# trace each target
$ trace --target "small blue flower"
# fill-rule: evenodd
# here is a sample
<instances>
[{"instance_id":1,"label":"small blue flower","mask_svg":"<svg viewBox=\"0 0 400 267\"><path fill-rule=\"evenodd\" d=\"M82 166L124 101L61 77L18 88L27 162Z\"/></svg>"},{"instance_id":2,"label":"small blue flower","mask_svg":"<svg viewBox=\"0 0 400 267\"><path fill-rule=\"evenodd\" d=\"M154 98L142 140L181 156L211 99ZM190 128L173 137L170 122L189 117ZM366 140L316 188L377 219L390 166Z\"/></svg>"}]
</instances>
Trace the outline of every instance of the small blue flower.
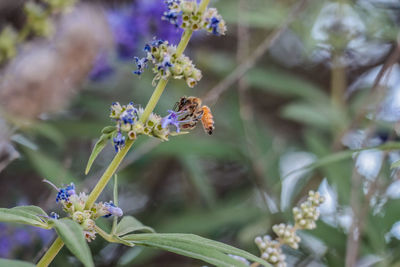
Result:
<instances>
[{"instance_id":1,"label":"small blue flower","mask_svg":"<svg viewBox=\"0 0 400 267\"><path fill-rule=\"evenodd\" d=\"M122 147L124 147L125 143L125 136L122 135L121 132L118 132L116 136L113 139L114 145L116 152L119 152Z\"/></svg>"},{"instance_id":2,"label":"small blue flower","mask_svg":"<svg viewBox=\"0 0 400 267\"><path fill-rule=\"evenodd\" d=\"M166 54L163 59L163 61L159 64L158 65L158 70L164 69L162 70L166 71L171 67L174 65L171 63L171 59L170 55Z\"/></svg>"},{"instance_id":3,"label":"small blue flower","mask_svg":"<svg viewBox=\"0 0 400 267\"><path fill-rule=\"evenodd\" d=\"M60 188L57 195L56 200L56 202L60 202L58 201L63 200L68 201L70 196L75 194L75 187L73 183L72 183L64 188Z\"/></svg>"},{"instance_id":4,"label":"small blue flower","mask_svg":"<svg viewBox=\"0 0 400 267\"><path fill-rule=\"evenodd\" d=\"M211 30L212 28L212 33L215 35L219 36L220 35L219 30L219 26L220 20L218 18L214 17L212 19L211 17L210 25L208 26Z\"/></svg>"},{"instance_id":5,"label":"small blue flower","mask_svg":"<svg viewBox=\"0 0 400 267\"><path fill-rule=\"evenodd\" d=\"M134 58L136 65L138 69L135 71L133 71L134 74L141 75L143 72L145 67L146 69L147 67L147 63L148 59L146 58L141 58L141 59L135 56Z\"/></svg>"},{"instance_id":6,"label":"small blue flower","mask_svg":"<svg viewBox=\"0 0 400 267\"><path fill-rule=\"evenodd\" d=\"M111 200L110 202L108 202L104 203L104 205L107 209L109 213L110 214L108 214L102 217L109 217L113 215L114 216L122 217L123 213L122 209L116 206L115 205Z\"/></svg>"},{"instance_id":7,"label":"small blue flower","mask_svg":"<svg viewBox=\"0 0 400 267\"><path fill-rule=\"evenodd\" d=\"M174 27L179 27L180 25L179 20L179 16L181 13L182 12L178 12L169 10L170 11L165 11L162 17L162 19L167 21L174 25L176 26Z\"/></svg>"},{"instance_id":8,"label":"small blue flower","mask_svg":"<svg viewBox=\"0 0 400 267\"><path fill-rule=\"evenodd\" d=\"M60 216L56 213L55 212L51 212L49 217L53 219L57 219L55 220L59 219Z\"/></svg>"},{"instance_id":9,"label":"small blue flower","mask_svg":"<svg viewBox=\"0 0 400 267\"><path fill-rule=\"evenodd\" d=\"M131 108L126 110L121 114L121 116L120 117L123 123L126 124L134 124L134 122L137 116L137 109L135 108Z\"/></svg>"},{"instance_id":10,"label":"small blue flower","mask_svg":"<svg viewBox=\"0 0 400 267\"><path fill-rule=\"evenodd\" d=\"M164 40L160 39L156 39L151 42L151 46L156 47L157 47L157 48L165 42Z\"/></svg>"},{"instance_id":11,"label":"small blue flower","mask_svg":"<svg viewBox=\"0 0 400 267\"><path fill-rule=\"evenodd\" d=\"M182 115L182 112L176 112L172 110L168 110L169 114L161 119L161 126L162 128L166 128L169 125L174 125L176 128L176 132L179 133L180 131L180 123L182 123L182 121L180 121L180 115Z\"/></svg>"}]
</instances>

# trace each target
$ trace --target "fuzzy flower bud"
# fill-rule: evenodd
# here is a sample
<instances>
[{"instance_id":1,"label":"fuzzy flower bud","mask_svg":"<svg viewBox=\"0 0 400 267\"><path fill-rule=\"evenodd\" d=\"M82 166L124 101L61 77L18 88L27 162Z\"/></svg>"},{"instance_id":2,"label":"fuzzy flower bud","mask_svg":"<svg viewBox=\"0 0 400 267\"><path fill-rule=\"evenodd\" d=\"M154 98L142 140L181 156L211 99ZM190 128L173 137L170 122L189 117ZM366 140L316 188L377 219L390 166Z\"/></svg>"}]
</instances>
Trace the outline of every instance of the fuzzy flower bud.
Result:
<instances>
[{"instance_id":1,"label":"fuzzy flower bud","mask_svg":"<svg viewBox=\"0 0 400 267\"><path fill-rule=\"evenodd\" d=\"M179 1L175 1L167 0L166 2L167 10L162 18L164 20L166 20L178 27L185 29L195 30L204 29L211 33L218 36L220 35L224 35L226 31L226 26L225 22L222 17L215 8L210 8L206 9L203 13L199 10L199 6L196 1L185 0Z\"/></svg>"},{"instance_id":2,"label":"fuzzy flower bud","mask_svg":"<svg viewBox=\"0 0 400 267\"><path fill-rule=\"evenodd\" d=\"M183 79L192 87L200 81L201 77L201 71L197 69L189 58L183 55L176 57L176 46L172 45L169 45L168 41L160 40L154 40L145 46L144 50L147 54L147 60L154 65L153 72L156 74L153 80L153 86L155 86L156 82L161 79L167 79L171 77L175 79Z\"/></svg>"},{"instance_id":3,"label":"fuzzy flower bud","mask_svg":"<svg viewBox=\"0 0 400 267\"><path fill-rule=\"evenodd\" d=\"M301 240L299 236L296 234L296 230L293 226L289 225L286 225L282 223L278 225L274 225L272 228L275 233L281 241L282 243L287 245L293 248L294 249L298 249L299 245L298 244Z\"/></svg>"},{"instance_id":4,"label":"fuzzy flower bud","mask_svg":"<svg viewBox=\"0 0 400 267\"><path fill-rule=\"evenodd\" d=\"M273 241L269 235L263 237L258 237L254 240L256 244L260 250L261 254L261 258L262 258L270 263L274 266L280 266L285 267L286 265L285 260L285 256L282 251L280 246L282 245L278 242L279 241L274 240Z\"/></svg>"},{"instance_id":5,"label":"fuzzy flower bud","mask_svg":"<svg viewBox=\"0 0 400 267\"><path fill-rule=\"evenodd\" d=\"M320 214L318 208L324 201L324 199L318 192L310 191L308 197L306 201L300 204L300 207L293 208L293 215L297 226L301 229L314 229L316 226L316 220L318 220Z\"/></svg>"}]
</instances>

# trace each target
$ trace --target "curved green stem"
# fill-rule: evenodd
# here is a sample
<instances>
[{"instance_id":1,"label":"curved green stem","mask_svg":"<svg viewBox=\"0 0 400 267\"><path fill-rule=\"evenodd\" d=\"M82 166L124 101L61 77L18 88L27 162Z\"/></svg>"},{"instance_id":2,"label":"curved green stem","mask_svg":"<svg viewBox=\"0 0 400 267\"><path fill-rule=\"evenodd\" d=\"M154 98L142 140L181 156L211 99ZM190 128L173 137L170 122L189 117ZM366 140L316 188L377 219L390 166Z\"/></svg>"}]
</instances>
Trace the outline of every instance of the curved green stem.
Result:
<instances>
[{"instance_id":1,"label":"curved green stem","mask_svg":"<svg viewBox=\"0 0 400 267\"><path fill-rule=\"evenodd\" d=\"M85 208L90 209L106 186L113 175L131 147L132 147L134 140L128 140L123 148L117 153L112 161L88 197ZM161 79L158 83L152 95L149 100L141 117L140 122L145 123L157 104L168 82L168 79ZM62 247L63 243L61 239L57 238L50 248L41 259L37 265L41 267L48 266L57 254ZM185 30L183 34L180 42L178 45L176 53L178 56L182 55L188 44L193 32L192 30ZM199 10L202 14L208 6L209 0L202 0L199 7Z\"/></svg>"},{"instance_id":2,"label":"curved green stem","mask_svg":"<svg viewBox=\"0 0 400 267\"><path fill-rule=\"evenodd\" d=\"M59 236L53 243L50 248L49 248L45 254L37 264L37 267L47 267L52 261L64 245L63 242Z\"/></svg>"}]
</instances>

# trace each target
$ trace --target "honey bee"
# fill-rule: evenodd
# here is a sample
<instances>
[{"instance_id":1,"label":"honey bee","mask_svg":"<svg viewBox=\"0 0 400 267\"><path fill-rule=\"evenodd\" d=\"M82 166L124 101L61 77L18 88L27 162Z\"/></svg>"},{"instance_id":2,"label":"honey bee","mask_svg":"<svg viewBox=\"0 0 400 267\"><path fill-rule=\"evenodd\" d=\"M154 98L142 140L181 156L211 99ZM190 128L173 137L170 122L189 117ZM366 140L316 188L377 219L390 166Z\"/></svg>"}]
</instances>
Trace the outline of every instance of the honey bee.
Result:
<instances>
[{"instance_id":1,"label":"honey bee","mask_svg":"<svg viewBox=\"0 0 400 267\"><path fill-rule=\"evenodd\" d=\"M201 120L204 130L210 135L213 133L214 127L214 123L213 116L209 107L204 105L202 107L202 102L200 98L191 96L189 97L184 96L180 98L179 102L177 102L175 106L175 110L179 112L179 111L188 112L179 120L185 121L180 128L185 129L193 129L197 124Z\"/></svg>"}]
</instances>

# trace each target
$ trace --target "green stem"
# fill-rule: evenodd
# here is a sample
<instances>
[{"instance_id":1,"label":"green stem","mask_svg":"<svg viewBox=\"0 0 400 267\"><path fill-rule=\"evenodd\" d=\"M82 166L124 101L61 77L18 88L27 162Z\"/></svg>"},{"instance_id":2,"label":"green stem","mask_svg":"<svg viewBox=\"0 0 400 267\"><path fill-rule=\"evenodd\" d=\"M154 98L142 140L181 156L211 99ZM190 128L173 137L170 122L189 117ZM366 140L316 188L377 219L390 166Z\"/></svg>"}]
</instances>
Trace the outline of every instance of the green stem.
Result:
<instances>
[{"instance_id":1,"label":"green stem","mask_svg":"<svg viewBox=\"0 0 400 267\"><path fill-rule=\"evenodd\" d=\"M206 9L208 5L210 0L205 0L201 1L201 2L199 6L199 12L203 13Z\"/></svg>"},{"instance_id":2,"label":"green stem","mask_svg":"<svg viewBox=\"0 0 400 267\"><path fill-rule=\"evenodd\" d=\"M111 243L113 243L118 242L118 241L114 239L112 235L107 233L99 227L97 226L95 226L95 229L97 233L107 241Z\"/></svg>"},{"instance_id":3,"label":"green stem","mask_svg":"<svg viewBox=\"0 0 400 267\"><path fill-rule=\"evenodd\" d=\"M60 237L58 237L47 251L45 254L37 264L37 267L47 267L52 261L61 249L63 246L63 242Z\"/></svg>"},{"instance_id":4,"label":"green stem","mask_svg":"<svg viewBox=\"0 0 400 267\"><path fill-rule=\"evenodd\" d=\"M118 205L118 178L116 173L114 176L114 193L113 191L114 197L114 203L117 207ZM111 232L112 235L116 234L115 233L118 221L118 216L114 216L113 221Z\"/></svg>"},{"instance_id":5,"label":"green stem","mask_svg":"<svg viewBox=\"0 0 400 267\"><path fill-rule=\"evenodd\" d=\"M128 140L123 148L117 153L112 161L88 197L85 207L85 209L90 209L93 205L101 193L104 189L131 147L133 146L134 140ZM158 83L141 117L140 122L145 123L157 104L168 82L168 78L167 80L161 79ZM49 259L39 266L47 266L54 258L62 247L64 242L58 237L50 248L39 262L40 263L45 259ZM185 30L183 34L180 42L178 45L176 54L178 56L182 55L184 51L188 44L193 32L190 30ZM209 0L202 0L199 7L199 10L202 14L208 6ZM57 250L54 248L58 248Z\"/></svg>"},{"instance_id":6,"label":"green stem","mask_svg":"<svg viewBox=\"0 0 400 267\"><path fill-rule=\"evenodd\" d=\"M157 85L157 86L154 91L140 119L140 122L145 123L147 120L149 116L153 111L159 100L167 84L168 80L169 79L161 79Z\"/></svg>"},{"instance_id":7,"label":"green stem","mask_svg":"<svg viewBox=\"0 0 400 267\"><path fill-rule=\"evenodd\" d=\"M115 172L122 161L133 144L135 142L132 140L128 140L123 148L117 153L112 161L90 194L86 203L85 209L90 209L93 205L109 181L112 176Z\"/></svg>"}]
</instances>

